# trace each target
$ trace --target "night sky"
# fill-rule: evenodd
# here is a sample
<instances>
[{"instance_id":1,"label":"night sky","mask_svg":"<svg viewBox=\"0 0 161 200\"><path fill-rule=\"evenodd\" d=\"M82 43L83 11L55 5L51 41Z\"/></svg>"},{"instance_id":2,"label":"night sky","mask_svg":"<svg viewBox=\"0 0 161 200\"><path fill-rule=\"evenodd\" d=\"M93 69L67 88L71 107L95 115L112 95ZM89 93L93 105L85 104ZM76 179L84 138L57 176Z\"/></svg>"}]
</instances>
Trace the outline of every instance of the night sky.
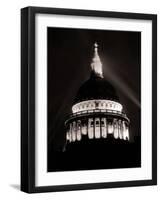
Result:
<instances>
[{"instance_id":1,"label":"night sky","mask_svg":"<svg viewBox=\"0 0 161 200\"><path fill-rule=\"evenodd\" d=\"M56 28L48 27L47 31L48 35L48 54L47 52L48 58L48 151L52 148L57 149L61 148L64 142L65 136L64 122L67 116L71 111L72 104L79 88L90 76L90 65L93 54L93 46L94 42L97 42L99 46L98 50L103 66L103 70L104 76L115 88L126 113L130 120L130 139L132 143L134 140L134 136L141 136L140 127L140 110L141 94L140 96L141 70L140 62L141 56L141 32L130 32L118 31L98 30L77 29L61 28Z\"/></svg>"}]
</instances>

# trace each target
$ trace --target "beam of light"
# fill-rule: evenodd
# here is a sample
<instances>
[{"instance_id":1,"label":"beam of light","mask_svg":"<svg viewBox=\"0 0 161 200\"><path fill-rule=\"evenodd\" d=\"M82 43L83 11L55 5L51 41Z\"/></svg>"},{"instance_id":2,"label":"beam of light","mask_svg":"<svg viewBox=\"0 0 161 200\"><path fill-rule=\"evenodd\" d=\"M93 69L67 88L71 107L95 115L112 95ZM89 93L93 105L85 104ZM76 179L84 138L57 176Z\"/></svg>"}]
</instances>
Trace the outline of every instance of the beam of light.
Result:
<instances>
[{"instance_id":1,"label":"beam of light","mask_svg":"<svg viewBox=\"0 0 161 200\"><path fill-rule=\"evenodd\" d=\"M109 67L105 69L104 67L104 71L105 73L107 78L111 80L116 86L116 87L120 89L120 91L122 91L135 105L140 108L141 106L140 102L137 98L135 94L131 88L127 85L126 81L121 78ZM111 66L110 65L112 66L113 65L109 63L108 64L107 66Z\"/></svg>"}]
</instances>

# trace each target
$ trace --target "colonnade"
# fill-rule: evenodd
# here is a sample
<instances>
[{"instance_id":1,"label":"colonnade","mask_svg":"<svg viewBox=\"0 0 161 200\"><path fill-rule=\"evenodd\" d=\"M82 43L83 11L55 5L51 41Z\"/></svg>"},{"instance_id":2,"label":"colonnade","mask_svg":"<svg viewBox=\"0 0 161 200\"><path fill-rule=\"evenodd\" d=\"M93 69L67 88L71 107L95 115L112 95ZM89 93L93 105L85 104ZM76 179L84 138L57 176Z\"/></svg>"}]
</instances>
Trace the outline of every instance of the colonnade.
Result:
<instances>
[{"instance_id":1,"label":"colonnade","mask_svg":"<svg viewBox=\"0 0 161 200\"><path fill-rule=\"evenodd\" d=\"M119 119L115 118L111 120L108 119L104 117L95 117L93 118L87 118L85 121L77 120L70 122L69 122L67 131L66 136L67 141L72 142L81 140L83 135L86 135L89 139L107 138L111 135L116 139L130 140L129 139L129 130L128 123L124 120Z\"/></svg>"}]
</instances>

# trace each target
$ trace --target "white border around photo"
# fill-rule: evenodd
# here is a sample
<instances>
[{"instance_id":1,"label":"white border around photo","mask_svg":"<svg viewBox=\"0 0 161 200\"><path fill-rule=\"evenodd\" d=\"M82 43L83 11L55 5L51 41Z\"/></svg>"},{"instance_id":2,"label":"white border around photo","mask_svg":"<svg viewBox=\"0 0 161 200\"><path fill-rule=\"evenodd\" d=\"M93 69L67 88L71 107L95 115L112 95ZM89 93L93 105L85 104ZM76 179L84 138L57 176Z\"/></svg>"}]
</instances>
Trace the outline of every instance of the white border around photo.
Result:
<instances>
[{"instance_id":1,"label":"white border around photo","mask_svg":"<svg viewBox=\"0 0 161 200\"><path fill-rule=\"evenodd\" d=\"M140 20L94 17L70 16L42 14L36 14L35 44L36 60L35 59L36 73L36 77L35 81L36 87L35 89L36 93L35 103L36 107L36 112L35 116L36 122L35 137L36 135L35 152L35 164L36 178L35 182L36 186L42 186L74 184L91 183L124 181L145 180L152 179L152 20ZM47 172L47 27L55 27L78 28L89 29L108 30L137 31L141 32L141 167L139 168L114 169L98 170L77 171L63 172Z\"/></svg>"}]
</instances>

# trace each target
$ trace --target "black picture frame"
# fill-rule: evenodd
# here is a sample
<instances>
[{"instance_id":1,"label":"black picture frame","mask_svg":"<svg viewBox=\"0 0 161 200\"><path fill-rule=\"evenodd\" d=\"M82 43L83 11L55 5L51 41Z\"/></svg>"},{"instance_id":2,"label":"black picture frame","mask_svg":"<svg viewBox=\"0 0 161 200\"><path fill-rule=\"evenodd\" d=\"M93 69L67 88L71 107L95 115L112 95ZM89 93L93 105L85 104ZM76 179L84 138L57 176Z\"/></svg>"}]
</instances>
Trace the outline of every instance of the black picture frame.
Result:
<instances>
[{"instance_id":1,"label":"black picture frame","mask_svg":"<svg viewBox=\"0 0 161 200\"><path fill-rule=\"evenodd\" d=\"M157 185L157 15L153 14L144 14L132 13L114 12L85 10L65 9L56 8L34 7L27 7L22 9L21 10L21 190L28 193L47 192L65 191L72 190L98 189L105 188L128 187L134 186L138 186ZM35 50L35 14L49 14L70 15L75 16L113 18L131 19L146 20L152 20L152 179L148 180L129 181L119 182L105 182L101 183L81 184L70 185L48 186L41 186L39 187L35 186L35 91Z\"/></svg>"}]
</instances>

